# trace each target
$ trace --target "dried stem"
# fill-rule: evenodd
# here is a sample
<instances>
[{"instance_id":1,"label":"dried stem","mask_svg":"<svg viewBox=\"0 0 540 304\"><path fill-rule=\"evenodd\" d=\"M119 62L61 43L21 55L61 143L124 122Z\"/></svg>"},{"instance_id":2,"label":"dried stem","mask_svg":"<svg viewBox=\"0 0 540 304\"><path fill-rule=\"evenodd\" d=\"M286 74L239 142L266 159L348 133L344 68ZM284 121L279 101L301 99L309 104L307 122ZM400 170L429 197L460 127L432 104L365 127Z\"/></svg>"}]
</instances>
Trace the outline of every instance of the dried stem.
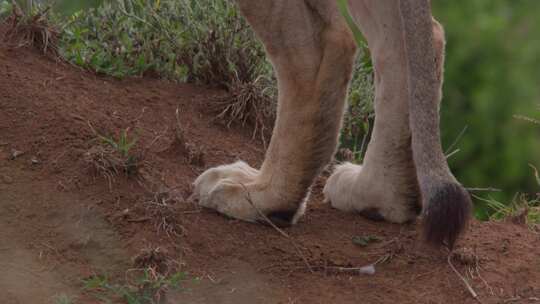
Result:
<instances>
[{"instance_id":1,"label":"dried stem","mask_svg":"<svg viewBox=\"0 0 540 304\"><path fill-rule=\"evenodd\" d=\"M312 267L305 256L303 255L301 250L297 243L288 234L278 227L263 213L260 210L253 202L250 195L248 190L245 186L244 184L241 184L244 189L246 193L246 199L249 203L265 221L280 234L284 237L292 244L300 258L301 258L311 273L315 273Z\"/></svg>"},{"instance_id":2,"label":"dried stem","mask_svg":"<svg viewBox=\"0 0 540 304\"><path fill-rule=\"evenodd\" d=\"M478 295L469 283L467 279L461 275L457 269L456 269L451 260L453 255L453 251L448 254L447 260L448 264L450 267L454 272L461 280L464 284L469 292L475 300L476 300L480 303L482 303L480 299L479 300Z\"/></svg>"}]
</instances>

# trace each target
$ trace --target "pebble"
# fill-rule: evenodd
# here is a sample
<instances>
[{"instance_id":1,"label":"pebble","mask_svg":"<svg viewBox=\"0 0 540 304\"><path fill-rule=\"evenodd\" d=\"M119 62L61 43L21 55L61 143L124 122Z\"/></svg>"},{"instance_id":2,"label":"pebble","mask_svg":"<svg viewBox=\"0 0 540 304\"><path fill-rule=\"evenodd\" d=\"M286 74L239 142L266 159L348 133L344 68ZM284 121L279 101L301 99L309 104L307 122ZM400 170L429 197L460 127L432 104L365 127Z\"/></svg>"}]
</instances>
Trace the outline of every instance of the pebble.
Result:
<instances>
[{"instance_id":1,"label":"pebble","mask_svg":"<svg viewBox=\"0 0 540 304\"><path fill-rule=\"evenodd\" d=\"M10 159L13 160L20 156L24 154L24 152L22 151L17 150L13 149L12 148L11 155Z\"/></svg>"},{"instance_id":2,"label":"pebble","mask_svg":"<svg viewBox=\"0 0 540 304\"><path fill-rule=\"evenodd\" d=\"M6 184L12 184L13 182L13 178L7 175L2 175L2 181Z\"/></svg>"}]
</instances>

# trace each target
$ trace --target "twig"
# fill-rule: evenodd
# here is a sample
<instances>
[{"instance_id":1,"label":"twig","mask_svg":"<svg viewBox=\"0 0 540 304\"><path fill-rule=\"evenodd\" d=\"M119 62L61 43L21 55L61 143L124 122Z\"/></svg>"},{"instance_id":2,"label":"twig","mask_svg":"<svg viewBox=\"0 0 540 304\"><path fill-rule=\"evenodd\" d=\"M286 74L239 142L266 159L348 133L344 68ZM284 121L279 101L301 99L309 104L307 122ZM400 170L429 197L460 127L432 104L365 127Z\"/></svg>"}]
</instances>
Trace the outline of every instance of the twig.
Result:
<instances>
[{"instance_id":1,"label":"twig","mask_svg":"<svg viewBox=\"0 0 540 304\"><path fill-rule=\"evenodd\" d=\"M484 191L489 192L501 192L502 190L497 188L489 187L481 188L483 187L473 187L469 188L466 188L467 191L476 192Z\"/></svg>"},{"instance_id":2,"label":"twig","mask_svg":"<svg viewBox=\"0 0 540 304\"><path fill-rule=\"evenodd\" d=\"M330 266L326 266L324 267L325 273L327 270L338 273L361 274L366 274L373 275L375 272L374 268L374 264L370 264L362 267L344 267Z\"/></svg>"},{"instance_id":3,"label":"twig","mask_svg":"<svg viewBox=\"0 0 540 304\"><path fill-rule=\"evenodd\" d=\"M180 120L179 113L179 108L177 108L175 112L176 123L176 137L180 144L184 145L185 147L186 143L183 128Z\"/></svg>"},{"instance_id":4,"label":"twig","mask_svg":"<svg viewBox=\"0 0 540 304\"><path fill-rule=\"evenodd\" d=\"M462 130L458 135L454 141L447 149L445 152L446 155L447 153L447 157L448 159L451 155L451 154L449 155L450 152L461 139L467 130L468 129L468 125L465 125L465 126ZM454 153L453 151L452 154Z\"/></svg>"},{"instance_id":5,"label":"twig","mask_svg":"<svg viewBox=\"0 0 540 304\"><path fill-rule=\"evenodd\" d=\"M478 297L478 295L471 286L465 277L462 276L452 263L451 259L453 255L453 251L448 254L447 260L448 264L450 267L454 272L462 281L471 295L472 295L472 297L480 303L482 303Z\"/></svg>"},{"instance_id":6,"label":"twig","mask_svg":"<svg viewBox=\"0 0 540 304\"><path fill-rule=\"evenodd\" d=\"M365 155L364 151L366 147L368 136L369 135L371 126L370 127L369 118L367 121L367 130L366 130L362 140L359 153L360 153L359 156L363 159Z\"/></svg>"},{"instance_id":7,"label":"twig","mask_svg":"<svg viewBox=\"0 0 540 304\"><path fill-rule=\"evenodd\" d=\"M455 150L450 153L446 155L446 159L448 159L452 156L461 151L459 150L461 149L457 149Z\"/></svg>"},{"instance_id":8,"label":"twig","mask_svg":"<svg viewBox=\"0 0 540 304\"><path fill-rule=\"evenodd\" d=\"M302 253L301 249L299 247L295 242L288 234L278 227L263 213L262 213L258 207L256 207L250 196L250 194L248 190L245 185L241 183L241 184L244 189L246 193L246 199L248 202L266 222L280 234L288 240L293 246L311 273L315 273L312 267L309 263L307 259Z\"/></svg>"},{"instance_id":9,"label":"twig","mask_svg":"<svg viewBox=\"0 0 540 304\"><path fill-rule=\"evenodd\" d=\"M168 132L168 127L165 127L165 130L162 132L157 134L155 138L144 148L144 150L143 154L147 154L145 153L151 149L154 144Z\"/></svg>"},{"instance_id":10,"label":"twig","mask_svg":"<svg viewBox=\"0 0 540 304\"><path fill-rule=\"evenodd\" d=\"M127 222L132 222L136 223L141 222L145 222L151 220L151 218L149 217L141 217L143 218L128 219Z\"/></svg>"},{"instance_id":11,"label":"twig","mask_svg":"<svg viewBox=\"0 0 540 304\"><path fill-rule=\"evenodd\" d=\"M494 296L495 295L492 288L488 283L482 276L480 273L479 268L481 267L477 266L476 269L475 269L478 276L483 282L485 286L486 286L490 293L490 294Z\"/></svg>"},{"instance_id":12,"label":"twig","mask_svg":"<svg viewBox=\"0 0 540 304\"><path fill-rule=\"evenodd\" d=\"M540 124L540 121L530 117L528 117L521 115L513 115L514 118L522 120L536 124Z\"/></svg>"}]
</instances>

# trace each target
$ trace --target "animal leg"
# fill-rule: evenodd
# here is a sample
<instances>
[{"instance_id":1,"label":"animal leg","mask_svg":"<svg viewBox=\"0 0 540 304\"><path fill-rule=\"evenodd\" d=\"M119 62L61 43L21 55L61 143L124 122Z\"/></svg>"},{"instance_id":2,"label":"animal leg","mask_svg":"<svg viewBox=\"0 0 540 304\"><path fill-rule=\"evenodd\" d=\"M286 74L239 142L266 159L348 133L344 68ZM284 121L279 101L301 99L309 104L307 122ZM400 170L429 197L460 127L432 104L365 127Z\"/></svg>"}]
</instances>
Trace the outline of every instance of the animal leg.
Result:
<instances>
[{"instance_id":1,"label":"animal leg","mask_svg":"<svg viewBox=\"0 0 540 304\"><path fill-rule=\"evenodd\" d=\"M243 13L263 43L275 70L278 81L278 102L277 117L272 137L263 163L259 171L242 162L209 169L196 179L194 195L202 206L214 209L226 215L247 221L261 221L260 211L278 224L294 223L304 211L308 190L313 181L335 152L348 84L350 78L356 47L351 33L338 11L334 1L283 1L269 0L264 1L242 0L237 2Z\"/></svg>"}]
</instances>

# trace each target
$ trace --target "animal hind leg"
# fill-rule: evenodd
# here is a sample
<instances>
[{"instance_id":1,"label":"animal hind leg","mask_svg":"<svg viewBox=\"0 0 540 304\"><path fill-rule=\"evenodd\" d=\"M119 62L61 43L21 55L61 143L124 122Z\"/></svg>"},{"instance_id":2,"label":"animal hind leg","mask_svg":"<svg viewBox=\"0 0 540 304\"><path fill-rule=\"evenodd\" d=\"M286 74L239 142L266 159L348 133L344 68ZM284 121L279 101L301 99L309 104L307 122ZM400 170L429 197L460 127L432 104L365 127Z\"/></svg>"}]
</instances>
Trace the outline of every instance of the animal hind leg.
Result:
<instances>
[{"instance_id":1,"label":"animal hind leg","mask_svg":"<svg viewBox=\"0 0 540 304\"><path fill-rule=\"evenodd\" d=\"M307 192L314 179L329 161L335 151L347 87L350 77L356 48L352 34L340 16L334 1L284 1L268 0L263 1L243 0L237 3L263 43L276 72L279 90L277 117L272 137L262 166L258 171L242 162L209 169L194 181L194 195L202 206L212 208L226 215L246 221L261 221L260 211L280 225L295 222L304 211Z\"/></svg>"},{"instance_id":2,"label":"animal hind leg","mask_svg":"<svg viewBox=\"0 0 540 304\"><path fill-rule=\"evenodd\" d=\"M324 193L326 198L335 207L342 210L359 212L374 218L383 218L389 221L401 223L415 219L421 209L420 196L411 146L411 132L409 124L409 102L406 52L403 37L403 28L398 1L354 0L349 1L352 15L366 38L371 52L375 73L375 117L374 128L363 165L356 165L347 163L337 167L325 186Z\"/></svg>"}]
</instances>

